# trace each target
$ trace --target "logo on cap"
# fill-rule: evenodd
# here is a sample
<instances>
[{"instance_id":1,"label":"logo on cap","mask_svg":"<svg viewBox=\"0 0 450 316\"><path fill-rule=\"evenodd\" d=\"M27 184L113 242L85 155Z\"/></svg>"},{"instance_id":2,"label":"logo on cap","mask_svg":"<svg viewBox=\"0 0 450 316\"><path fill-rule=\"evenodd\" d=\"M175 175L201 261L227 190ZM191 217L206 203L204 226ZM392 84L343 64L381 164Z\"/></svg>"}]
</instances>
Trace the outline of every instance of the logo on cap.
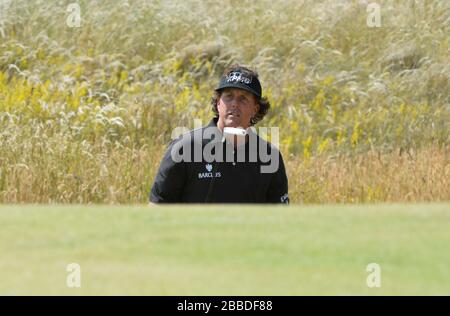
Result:
<instances>
[{"instance_id":1,"label":"logo on cap","mask_svg":"<svg viewBox=\"0 0 450 316\"><path fill-rule=\"evenodd\" d=\"M252 78L250 77L244 76L246 75L241 72L231 72L226 76L227 78L227 82L230 82L243 83L248 85L249 84L252 82Z\"/></svg>"}]
</instances>

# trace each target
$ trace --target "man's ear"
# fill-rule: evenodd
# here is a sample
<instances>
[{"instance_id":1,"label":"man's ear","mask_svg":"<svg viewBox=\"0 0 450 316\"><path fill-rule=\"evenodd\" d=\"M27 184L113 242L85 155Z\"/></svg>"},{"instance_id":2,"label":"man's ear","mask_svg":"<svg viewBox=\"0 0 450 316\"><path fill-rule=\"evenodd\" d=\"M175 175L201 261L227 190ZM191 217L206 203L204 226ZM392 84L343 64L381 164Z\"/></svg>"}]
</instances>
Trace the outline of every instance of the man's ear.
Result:
<instances>
[{"instance_id":1,"label":"man's ear","mask_svg":"<svg viewBox=\"0 0 450 316\"><path fill-rule=\"evenodd\" d=\"M256 108L255 106L256 110L254 114L255 117L258 112L259 112L260 108L260 105L258 101L256 103Z\"/></svg>"},{"instance_id":2,"label":"man's ear","mask_svg":"<svg viewBox=\"0 0 450 316\"><path fill-rule=\"evenodd\" d=\"M219 105L222 92L219 92L216 98L216 105L217 111L219 106Z\"/></svg>"}]
</instances>

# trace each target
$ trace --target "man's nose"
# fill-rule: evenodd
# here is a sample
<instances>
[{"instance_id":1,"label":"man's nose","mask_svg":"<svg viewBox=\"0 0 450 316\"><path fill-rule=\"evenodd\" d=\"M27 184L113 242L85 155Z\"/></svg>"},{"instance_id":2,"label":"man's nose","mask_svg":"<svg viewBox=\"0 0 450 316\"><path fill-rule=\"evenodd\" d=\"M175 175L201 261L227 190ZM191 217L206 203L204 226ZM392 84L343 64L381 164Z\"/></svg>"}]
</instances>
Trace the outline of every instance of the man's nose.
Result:
<instances>
[{"instance_id":1,"label":"man's nose","mask_svg":"<svg viewBox=\"0 0 450 316\"><path fill-rule=\"evenodd\" d=\"M233 98L230 103L230 106L233 108L237 108L239 107L239 103L237 98Z\"/></svg>"}]
</instances>

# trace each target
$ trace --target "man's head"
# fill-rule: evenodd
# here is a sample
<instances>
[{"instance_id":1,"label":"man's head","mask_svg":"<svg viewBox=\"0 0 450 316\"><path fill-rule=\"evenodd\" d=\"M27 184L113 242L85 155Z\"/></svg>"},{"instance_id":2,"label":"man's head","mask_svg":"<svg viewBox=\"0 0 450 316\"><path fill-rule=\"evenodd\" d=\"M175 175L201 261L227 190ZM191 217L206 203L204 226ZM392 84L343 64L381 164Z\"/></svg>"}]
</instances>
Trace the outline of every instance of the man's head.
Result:
<instances>
[{"instance_id":1,"label":"man's head","mask_svg":"<svg viewBox=\"0 0 450 316\"><path fill-rule=\"evenodd\" d=\"M212 99L212 108L218 119L218 126L222 127L240 127L245 129L255 124L263 118L270 108L270 104L266 98L262 97L262 89L256 72L242 66L234 65L227 69L223 75Z\"/></svg>"}]
</instances>

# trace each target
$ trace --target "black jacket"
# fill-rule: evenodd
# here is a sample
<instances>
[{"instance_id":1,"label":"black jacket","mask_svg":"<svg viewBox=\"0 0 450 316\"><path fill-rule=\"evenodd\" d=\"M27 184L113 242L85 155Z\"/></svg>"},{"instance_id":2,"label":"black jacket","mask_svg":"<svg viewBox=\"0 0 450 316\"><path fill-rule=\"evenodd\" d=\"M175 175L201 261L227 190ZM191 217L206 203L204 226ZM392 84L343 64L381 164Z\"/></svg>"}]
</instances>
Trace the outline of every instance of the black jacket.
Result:
<instances>
[{"instance_id":1,"label":"black jacket","mask_svg":"<svg viewBox=\"0 0 450 316\"><path fill-rule=\"evenodd\" d=\"M214 129L222 135L216 125L217 117L206 126L188 133L171 142L163 158L150 193L150 201L156 203L284 203L289 204L288 191L288 182L281 153L273 146L255 134L258 146L253 148L248 141L245 145L245 161L238 157L236 149L229 143L223 139L203 138L199 141L194 135L203 135L205 128ZM223 150L223 161L206 161L204 156L195 163L194 150L195 146L204 150L208 143L216 145ZM266 159L262 159L258 149L262 146L267 154L278 157L278 168L272 173L261 172L261 167L271 165ZM181 162L172 155L174 151L180 153L186 153L186 157L191 157ZM249 158L250 152L253 152L253 163ZM227 152L232 160L226 158ZM187 149L189 145L191 152L190 154ZM217 150L210 151L215 154Z\"/></svg>"}]
</instances>

